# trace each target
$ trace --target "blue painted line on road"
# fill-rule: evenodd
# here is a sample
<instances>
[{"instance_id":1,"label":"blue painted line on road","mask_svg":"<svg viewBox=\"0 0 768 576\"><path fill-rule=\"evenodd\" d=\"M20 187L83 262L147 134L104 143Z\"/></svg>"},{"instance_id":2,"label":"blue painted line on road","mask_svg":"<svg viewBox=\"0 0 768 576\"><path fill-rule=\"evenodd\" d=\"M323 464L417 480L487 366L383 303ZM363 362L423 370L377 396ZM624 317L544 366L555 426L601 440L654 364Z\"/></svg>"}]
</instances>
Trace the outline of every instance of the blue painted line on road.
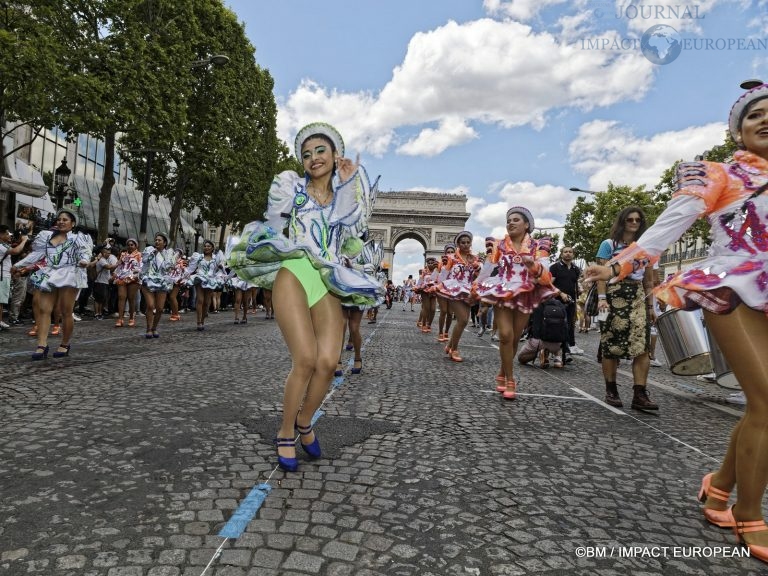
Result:
<instances>
[{"instance_id":1,"label":"blue painted line on road","mask_svg":"<svg viewBox=\"0 0 768 576\"><path fill-rule=\"evenodd\" d=\"M269 484L263 483L255 486L241 503L233 515L217 535L221 537L237 539L245 530L248 524L253 518L265 500L272 488Z\"/></svg>"}]
</instances>

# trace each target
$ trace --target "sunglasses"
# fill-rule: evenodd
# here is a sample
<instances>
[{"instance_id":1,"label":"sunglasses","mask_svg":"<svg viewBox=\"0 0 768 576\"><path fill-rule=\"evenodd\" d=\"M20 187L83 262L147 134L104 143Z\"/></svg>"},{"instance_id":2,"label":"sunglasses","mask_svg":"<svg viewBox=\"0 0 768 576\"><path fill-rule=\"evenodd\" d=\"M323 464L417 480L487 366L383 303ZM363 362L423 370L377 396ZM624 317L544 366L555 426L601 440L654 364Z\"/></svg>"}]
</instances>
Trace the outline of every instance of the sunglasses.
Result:
<instances>
[{"instance_id":1,"label":"sunglasses","mask_svg":"<svg viewBox=\"0 0 768 576\"><path fill-rule=\"evenodd\" d=\"M624 220L628 223L641 223L643 219L639 218L627 218Z\"/></svg>"}]
</instances>

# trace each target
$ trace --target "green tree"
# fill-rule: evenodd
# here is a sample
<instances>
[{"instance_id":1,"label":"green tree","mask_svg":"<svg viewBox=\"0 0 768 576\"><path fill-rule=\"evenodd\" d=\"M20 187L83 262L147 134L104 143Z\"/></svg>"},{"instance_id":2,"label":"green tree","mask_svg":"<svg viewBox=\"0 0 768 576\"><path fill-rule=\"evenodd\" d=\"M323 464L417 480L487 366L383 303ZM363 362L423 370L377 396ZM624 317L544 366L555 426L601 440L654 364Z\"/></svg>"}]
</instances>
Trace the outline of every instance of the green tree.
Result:
<instances>
[{"instance_id":1,"label":"green tree","mask_svg":"<svg viewBox=\"0 0 768 576\"><path fill-rule=\"evenodd\" d=\"M26 2L1 2L0 8L0 84L0 160L29 145L43 129L53 127L58 121L58 109L50 104L56 86L63 82L64 71L57 61L62 50L54 31L47 22L36 17ZM32 127L32 139L13 148L5 148L5 139L25 124ZM4 174L4 163L0 161L0 176ZM6 122L13 123L12 127L6 132Z\"/></svg>"},{"instance_id":2,"label":"green tree","mask_svg":"<svg viewBox=\"0 0 768 576\"><path fill-rule=\"evenodd\" d=\"M197 39L193 47L197 60L203 62L213 54L226 54L230 60L224 67L188 66L189 74L179 88L187 97L187 111L180 135L164 139L163 134L126 134L121 141L122 146L141 149L151 142L153 146L168 151L159 153L153 171L153 192L172 198L170 237L174 243L182 208L200 207L204 219L221 230L223 240L227 224L237 227L262 215L266 201L266 194L273 175L278 151L276 132L276 107L273 95L273 81L270 74L255 63L254 50L236 16L219 2L201 2L195 1L194 16L208 34ZM137 175L142 175L145 167L138 162L134 168Z\"/></svg>"},{"instance_id":3,"label":"green tree","mask_svg":"<svg viewBox=\"0 0 768 576\"><path fill-rule=\"evenodd\" d=\"M577 258L583 258L588 262L593 262L601 241L609 237L610 230L619 212L627 206L638 206L644 210L650 226L661 211L661 207L650 193L642 186L634 188L627 186L619 186L609 183L606 190L598 193L593 196L591 201L584 197L577 198L576 204L566 218L564 237L564 244L574 246Z\"/></svg>"}]
</instances>

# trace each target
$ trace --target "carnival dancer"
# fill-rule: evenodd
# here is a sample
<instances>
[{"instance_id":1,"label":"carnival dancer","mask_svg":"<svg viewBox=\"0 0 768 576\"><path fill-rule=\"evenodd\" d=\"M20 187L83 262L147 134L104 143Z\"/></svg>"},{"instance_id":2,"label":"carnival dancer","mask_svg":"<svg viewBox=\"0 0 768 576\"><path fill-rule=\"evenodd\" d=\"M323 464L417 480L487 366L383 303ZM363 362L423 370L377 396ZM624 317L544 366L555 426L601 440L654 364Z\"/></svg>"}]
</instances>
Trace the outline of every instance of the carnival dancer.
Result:
<instances>
[{"instance_id":1,"label":"carnival dancer","mask_svg":"<svg viewBox=\"0 0 768 576\"><path fill-rule=\"evenodd\" d=\"M159 338L157 327L163 313L168 294L173 286L173 281L171 276L176 260L176 255L173 249L168 248L168 237L162 233L157 233L154 238L154 246L149 246L144 249L141 259L141 270L140 274L142 295L146 305L145 314L146 326L145 339Z\"/></svg>"},{"instance_id":2,"label":"carnival dancer","mask_svg":"<svg viewBox=\"0 0 768 576\"><path fill-rule=\"evenodd\" d=\"M417 278L413 285L413 289L414 299L418 297L419 299L419 316L416 323L418 329L421 330L423 323L424 312L423 303L423 299L421 299L421 295L423 287L425 269L419 269L417 274Z\"/></svg>"},{"instance_id":3,"label":"carnival dancer","mask_svg":"<svg viewBox=\"0 0 768 576\"><path fill-rule=\"evenodd\" d=\"M169 296L170 306L170 312L169 321L180 321L181 317L179 313L179 293L185 281L187 264L186 259L182 250L178 249L175 251L174 262L169 275L173 285Z\"/></svg>"},{"instance_id":4,"label":"carnival dancer","mask_svg":"<svg viewBox=\"0 0 768 576\"><path fill-rule=\"evenodd\" d=\"M285 383L282 421L276 440L279 467L294 472L298 467L293 427L299 431L301 445L311 457L321 457L321 448L312 427L312 419L330 386L342 343L344 321L341 304L368 306L377 304L382 296L381 285L367 275L349 266L361 251L376 193L376 182L372 187L365 170L358 162L344 157L344 143L337 130L326 123L313 123L299 130L295 143L295 152L305 171L303 177L290 170L276 176L269 191L267 223L253 222L245 227L241 241L233 250L228 265L246 280L258 279L263 285L272 287L277 321L292 358L292 367ZM281 233L287 225L288 239Z\"/></svg>"},{"instance_id":5,"label":"carnival dancer","mask_svg":"<svg viewBox=\"0 0 768 576\"><path fill-rule=\"evenodd\" d=\"M443 269L444 273L436 288L438 293L447 300L447 313L455 315L456 321L445 349L450 359L455 362L463 362L463 358L459 355L458 350L459 343L468 322L470 310L470 303L473 298L472 291L472 284L480 268L479 260L471 251L473 236L471 232L465 230L457 234L455 238L455 245L459 248L456 252L448 256L447 261Z\"/></svg>"},{"instance_id":6,"label":"carnival dancer","mask_svg":"<svg viewBox=\"0 0 768 576\"><path fill-rule=\"evenodd\" d=\"M438 267L438 280L434 291L440 311L438 319L438 342L447 342L449 339L449 334L453 316L449 311L448 300L437 289L437 285L446 278L448 271L448 259L454 256L456 249L455 243L449 243L444 246L444 252Z\"/></svg>"},{"instance_id":7,"label":"carnival dancer","mask_svg":"<svg viewBox=\"0 0 768 576\"><path fill-rule=\"evenodd\" d=\"M196 294L196 305L197 331L203 331L206 318L212 303L214 291L222 285L224 277L224 254L220 251L214 253L215 248L212 241L206 240L203 244L203 254L195 252L190 258L187 270L189 284L194 287Z\"/></svg>"},{"instance_id":8,"label":"carnival dancer","mask_svg":"<svg viewBox=\"0 0 768 576\"><path fill-rule=\"evenodd\" d=\"M426 267L423 272L421 285L422 315L422 324L421 329L422 333L431 333L431 327L434 320L437 300L436 295L436 291L438 268L438 263L435 257L429 256L426 260Z\"/></svg>"},{"instance_id":9,"label":"carnival dancer","mask_svg":"<svg viewBox=\"0 0 768 576\"><path fill-rule=\"evenodd\" d=\"M731 163L691 162L678 164L676 191L663 213L639 239L609 261L607 266L590 266L586 272L587 279L614 282L653 262L699 218L706 217L710 223L712 243L707 257L662 283L655 291L656 297L670 306L688 310L702 308L707 325L733 371L746 398L746 412L733 429L727 451L718 471L704 476L698 498L705 503L704 516L709 522L722 527L733 527L737 539L749 548L750 556L768 563L768 528L763 519L762 504L768 479L768 357L768 257L768 90L768 84L761 84L742 95L732 107L729 118L729 132L739 147ZM728 509L729 495L734 488L738 488L738 502Z\"/></svg>"},{"instance_id":10,"label":"carnival dancer","mask_svg":"<svg viewBox=\"0 0 768 576\"><path fill-rule=\"evenodd\" d=\"M54 230L40 232L33 241L31 252L12 267L12 273L22 270L29 266L39 266L40 262L45 261L31 276L30 280L38 291L37 338L37 349L32 355L33 360L47 359L49 348L47 341L51 315L56 306L56 313L62 317L62 337L59 346L51 355L55 358L65 357L69 355L74 327L74 321L72 313L74 303L80 289L87 287L87 269L92 257L93 244L89 235L74 230L77 220L75 213L61 208L56 215L56 226Z\"/></svg>"},{"instance_id":11,"label":"carnival dancer","mask_svg":"<svg viewBox=\"0 0 768 576\"><path fill-rule=\"evenodd\" d=\"M120 255L117 268L113 272L113 282L118 288L118 318L114 327L123 327L126 301L128 301L129 313L128 327L135 327L136 297L140 287L141 255L138 249L138 241L134 238L128 238L125 249Z\"/></svg>"},{"instance_id":12,"label":"carnival dancer","mask_svg":"<svg viewBox=\"0 0 768 576\"><path fill-rule=\"evenodd\" d=\"M482 269L475 285L476 296L482 301L494 305L494 314L498 329L501 369L496 378L496 389L506 399L516 399L517 381L514 377L514 361L521 335L528 324L530 313L541 303L558 292L551 284L551 276L548 270L551 241L547 238L532 239L530 232L534 227L534 219L527 207L515 206L506 211L506 237L495 244Z\"/></svg>"},{"instance_id":13,"label":"carnival dancer","mask_svg":"<svg viewBox=\"0 0 768 576\"><path fill-rule=\"evenodd\" d=\"M414 312L413 307L413 290L415 283L412 275L409 275L407 279L403 283L403 311L406 311L406 305L409 304L410 306L410 311Z\"/></svg>"}]
</instances>

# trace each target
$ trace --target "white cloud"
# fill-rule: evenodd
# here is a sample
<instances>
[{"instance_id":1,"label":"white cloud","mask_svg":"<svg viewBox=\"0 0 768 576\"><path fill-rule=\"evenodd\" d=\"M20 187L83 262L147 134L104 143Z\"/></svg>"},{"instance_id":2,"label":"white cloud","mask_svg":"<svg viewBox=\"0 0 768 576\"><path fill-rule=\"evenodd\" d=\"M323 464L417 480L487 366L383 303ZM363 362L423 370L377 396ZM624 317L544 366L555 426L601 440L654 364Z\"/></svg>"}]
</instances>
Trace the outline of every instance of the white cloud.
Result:
<instances>
[{"instance_id":1,"label":"white cloud","mask_svg":"<svg viewBox=\"0 0 768 576\"><path fill-rule=\"evenodd\" d=\"M673 131L659 133L647 138L636 137L631 131L615 121L595 120L581 126L578 134L569 147L570 160L578 172L588 175L589 189L602 190L611 182L616 185L643 186L651 188L657 184L663 173L678 159L691 160L697 155L723 142L727 126L723 123L715 123Z\"/></svg>"},{"instance_id":2,"label":"white cloud","mask_svg":"<svg viewBox=\"0 0 768 576\"><path fill-rule=\"evenodd\" d=\"M565 3L567 0L483 0L483 7L489 14L494 15L511 18L516 20L525 21L529 20L536 16L542 10L549 7Z\"/></svg>"},{"instance_id":3,"label":"white cloud","mask_svg":"<svg viewBox=\"0 0 768 576\"><path fill-rule=\"evenodd\" d=\"M609 15L614 20L617 15L621 15L620 21L625 22L629 31L642 35L650 27L661 24L668 25L680 32L701 33L700 21L706 18L718 3L722 4L724 0L700 0L688 3L677 0L666 1L652 0L616 0L614 14Z\"/></svg>"},{"instance_id":4,"label":"white cloud","mask_svg":"<svg viewBox=\"0 0 768 576\"><path fill-rule=\"evenodd\" d=\"M529 26L511 20L499 21L487 18L460 24L451 21L432 31L416 33L411 39L403 62L395 68L391 78L378 94L329 90L307 79L279 105L278 130L281 137L290 143L300 126L320 118L338 126L350 150L380 155L398 144L397 130L402 127L424 127L420 135L400 148L402 153L432 155L477 136L472 124L497 125L506 128L529 125L541 130L546 124L548 114L557 109L574 108L585 111L627 100L640 100L652 84L654 66L639 53L583 49L580 43L570 44L550 32L536 32Z\"/></svg>"},{"instance_id":5,"label":"white cloud","mask_svg":"<svg viewBox=\"0 0 768 576\"><path fill-rule=\"evenodd\" d=\"M477 138L478 136L475 130L466 124L462 119L455 117L451 117L441 120L438 129L424 128L418 136L398 148L397 152L405 155L416 156L436 156L448 148Z\"/></svg>"}]
</instances>

